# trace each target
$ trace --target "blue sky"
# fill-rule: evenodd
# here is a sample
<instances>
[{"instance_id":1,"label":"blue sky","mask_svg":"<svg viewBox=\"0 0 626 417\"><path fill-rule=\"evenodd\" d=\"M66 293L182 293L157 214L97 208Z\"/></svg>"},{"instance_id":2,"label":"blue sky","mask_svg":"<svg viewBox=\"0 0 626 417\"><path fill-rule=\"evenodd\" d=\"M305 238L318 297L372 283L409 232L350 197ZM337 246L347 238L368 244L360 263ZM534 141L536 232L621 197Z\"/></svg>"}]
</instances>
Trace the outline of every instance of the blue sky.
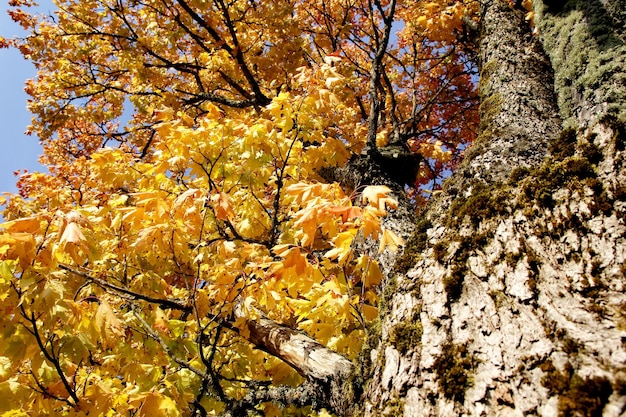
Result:
<instances>
[{"instance_id":1,"label":"blue sky","mask_svg":"<svg viewBox=\"0 0 626 417\"><path fill-rule=\"evenodd\" d=\"M31 63L23 59L21 55L17 50L7 49L0 49L0 192L16 192L15 183L17 179L12 173L19 169L27 169L32 172L46 170L37 163L38 157L41 152L41 148L36 137L26 136L24 132L30 123L30 115L26 108L27 96L24 92L24 80L35 77L35 69ZM8 8L8 0L0 0L0 36L7 38L25 35L20 27L12 21L6 12ZM47 14L55 7L50 0L40 0L38 10Z\"/></svg>"}]
</instances>

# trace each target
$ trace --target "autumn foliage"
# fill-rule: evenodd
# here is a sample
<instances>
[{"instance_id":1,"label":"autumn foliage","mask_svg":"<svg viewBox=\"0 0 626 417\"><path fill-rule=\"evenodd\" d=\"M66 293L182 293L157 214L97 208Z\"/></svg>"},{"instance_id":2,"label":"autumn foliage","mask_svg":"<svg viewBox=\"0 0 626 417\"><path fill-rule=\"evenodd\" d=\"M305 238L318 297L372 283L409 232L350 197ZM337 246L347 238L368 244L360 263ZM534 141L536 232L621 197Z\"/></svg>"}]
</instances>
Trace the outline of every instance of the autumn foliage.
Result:
<instances>
[{"instance_id":1,"label":"autumn foliage","mask_svg":"<svg viewBox=\"0 0 626 417\"><path fill-rule=\"evenodd\" d=\"M299 330L350 359L359 355L367 324L376 318L381 274L374 252L357 251L366 242L376 242L378 252L397 249L403 241L380 221L397 204L388 187L364 184L348 191L336 183L325 183L318 173L393 144L421 156L422 165L410 191L417 205L455 165L476 130L475 65L467 22L473 21L477 5L471 1L433 1L289 0L279 1L59 0L53 17L27 14L28 0L12 0L11 17L32 33L26 39L0 40L0 45L16 47L38 67L38 78L27 83L33 122L28 131L41 139L48 173L28 173L19 178L20 195L6 196L0 244L0 295L3 317L0 338L0 411L12 415L118 415L163 416L220 414L250 391L280 385L297 385L304 379L287 364L248 342L249 324L261 316ZM294 408L265 401L255 406L267 415L288 415Z\"/></svg>"}]
</instances>

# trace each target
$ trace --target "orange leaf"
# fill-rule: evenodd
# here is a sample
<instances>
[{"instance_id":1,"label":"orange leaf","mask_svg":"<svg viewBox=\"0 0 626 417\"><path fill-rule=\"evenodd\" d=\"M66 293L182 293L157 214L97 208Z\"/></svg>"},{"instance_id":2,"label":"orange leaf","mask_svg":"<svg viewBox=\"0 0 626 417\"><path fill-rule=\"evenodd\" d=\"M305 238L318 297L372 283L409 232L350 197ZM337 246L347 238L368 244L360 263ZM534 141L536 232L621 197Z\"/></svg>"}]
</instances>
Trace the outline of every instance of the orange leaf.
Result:
<instances>
[{"instance_id":1,"label":"orange leaf","mask_svg":"<svg viewBox=\"0 0 626 417\"><path fill-rule=\"evenodd\" d=\"M212 195L211 198L211 202L216 216L218 220L226 220L234 216L233 206L233 202L232 198L228 195L222 192Z\"/></svg>"}]
</instances>

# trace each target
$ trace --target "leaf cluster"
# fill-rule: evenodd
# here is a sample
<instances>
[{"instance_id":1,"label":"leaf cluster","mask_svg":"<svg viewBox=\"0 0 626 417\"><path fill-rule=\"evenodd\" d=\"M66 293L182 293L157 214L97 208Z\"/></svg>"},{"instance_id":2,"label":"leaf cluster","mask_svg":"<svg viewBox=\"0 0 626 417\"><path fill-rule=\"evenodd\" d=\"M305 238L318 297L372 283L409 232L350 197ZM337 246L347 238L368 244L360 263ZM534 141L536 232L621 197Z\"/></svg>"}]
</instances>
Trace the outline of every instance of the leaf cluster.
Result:
<instances>
[{"instance_id":1,"label":"leaf cluster","mask_svg":"<svg viewBox=\"0 0 626 417\"><path fill-rule=\"evenodd\" d=\"M382 226L382 218L398 205L385 186L359 186L347 193L338 183L323 183L319 174L367 151L367 137L374 135L377 148L400 145L423 161L413 185L434 187L472 140L477 122L472 48L456 41L466 15L473 19L477 6L471 1L415 3L320 0L284 2L165 0L60 0L54 17L28 15L29 1L12 0L12 17L31 33L24 39L0 40L0 46L15 46L39 68L37 78L28 82L29 108L34 116L29 132L41 138L48 173L26 173L19 178L19 195L6 196L0 240L0 298L3 310L0 338L0 413L21 409L36 415L211 415L241 408L247 398L258 398L248 411L281 416L280 404L270 402L270 386L298 386L304 379L283 361L249 342L250 325L262 317L302 332L351 359L361 350L366 323L376 318L382 273L374 256L355 249L374 244L380 253L404 244L398 236ZM396 21L395 41L388 40Z\"/></svg>"}]
</instances>

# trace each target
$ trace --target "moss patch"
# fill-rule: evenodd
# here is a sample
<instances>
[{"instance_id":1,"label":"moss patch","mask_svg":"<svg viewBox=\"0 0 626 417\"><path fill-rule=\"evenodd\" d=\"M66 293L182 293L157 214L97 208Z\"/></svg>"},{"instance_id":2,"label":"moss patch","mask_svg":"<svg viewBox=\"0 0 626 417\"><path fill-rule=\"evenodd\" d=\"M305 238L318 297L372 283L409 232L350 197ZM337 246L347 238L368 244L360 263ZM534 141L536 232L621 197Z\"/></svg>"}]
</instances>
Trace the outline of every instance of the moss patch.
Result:
<instances>
[{"instance_id":1,"label":"moss patch","mask_svg":"<svg viewBox=\"0 0 626 417\"><path fill-rule=\"evenodd\" d=\"M387 401L382 416L385 417L398 417L404 415L404 401L397 398Z\"/></svg>"},{"instance_id":2,"label":"moss patch","mask_svg":"<svg viewBox=\"0 0 626 417\"><path fill-rule=\"evenodd\" d=\"M467 263L470 256L473 253L479 248L487 246L489 233L476 233L459 240L460 244L458 249L454 255L454 263L449 273L443 279L444 289L448 295L448 301L453 302L459 299L462 293L464 279L468 271Z\"/></svg>"},{"instance_id":3,"label":"moss patch","mask_svg":"<svg viewBox=\"0 0 626 417\"><path fill-rule=\"evenodd\" d=\"M473 377L474 371L479 361L473 354L469 353L466 345L460 344L447 343L442 349L443 353L435 360L434 369L439 379L439 383L446 398L463 403L466 389L473 387Z\"/></svg>"},{"instance_id":4,"label":"moss patch","mask_svg":"<svg viewBox=\"0 0 626 417\"><path fill-rule=\"evenodd\" d=\"M567 126L577 125L575 111L585 104L608 103L606 111L623 119L626 115L626 91L623 87L626 83L626 72L624 68L624 53L626 47L620 37L625 28L610 17L601 1L572 0L557 8L549 7L546 14L537 17L537 24L546 50L549 54L555 73L555 89L558 95L559 108ZM556 3L554 0L547 3Z\"/></svg>"},{"instance_id":5,"label":"moss patch","mask_svg":"<svg viewBox=\"0 0 626 417\"><path fill-rule=\"evenodd\" d=\"M530 175L531 172L529 168L525 167L516 167L511 171L508 184L512 186L516 186L519 182L525 178Z\"/></svg>"},{"instance_id":6,"label":"moss patch","mask_svg":"<svg viewBox=\"0 0 626 417\"><path fill-rule=\"evenodd\" d=\"M394 266L394 270L402 274L406 273L409 269L413 267L428 245L428 238L427 231L432 227L432 223L428 219L423 218L417 222L414 232L407 241L402 255L397 260Z\"/></svg>"},{"instance_id":7,"label":"moss patch","mask_svg":"<svg viewBox=\"0 0 626 417\"><path fill-rule=\"evenodd\" d=\"M602 153L592 142L593 138L588 138L583 144L577 144L577 130L570 128L562 130L559 136L550 146L551 155L541 166L532 170L526 167L517 167L511 172L507 183L486 184L480 181L469 181L465 186L473 188L470 197L456 195L441 222L446 228L455 230L465 221L469 221L476 228L482 221L499 216L511 214L514 210L528 207L534 203L546 208L553 208L555 203L553 196L553 192L565 186L573 191L580 191L587 186L593 191L594 199L591 209L593 214L601 211L606 213L612 209L613 200L626 199L626 187L616 189L610 199L603 184L597 177L596 166L602 159ZM415 231L408 240L403 254L396 263L396 272L403 273L410 269L428 246L428 238L427 231L434 225L423 217L416 225ZM616 132L616 145L622 139L626 139L626 125L613 117L606 116L602 119ZM443 261L447 253L447 242L442 241L435 244L433 255L439 262ZM457 194L451 185L448 193Z\"/></svg>"},{"instance_id":8,"label":"moss patch","mask_svg":"<svg viewBox=\"0 0 626 417\"><path fill-rule=\"evenodd\" d=\"M542 259L530 248L524 245L528 267L529 276L527 283L529 289L535 298L538 296L537 284L540 274L540 268L542 263Z\"/></svg>"},{"instance_id":9,"label":"moss patch","mask_svg":"<svg viewBox=\"0 0 626 417\"><path fill-rule=\"evenodd\" d=\"M562 160L575 154L577 140L576 129L571 128L567 128L562 130L557 139L550 143L549 151L553 158L558 160Z\"/></svg>"},{"instance_id":10,"label":"moss patch","mask_svg":"<svg viewBox=\"0 0 626 417\"><path fill-rule=\"evenodd\" d=\"M413 348L421 346L422 326L420 321L414 319L413 321L400 323L391 329L389 335L389 342L402 354L404 354Z\"/></svg>"},{"instance_id":11,"label":"moss patch","mask_svg":"<svg viewBox=\"0 0 626 417\"><path fill-rule=\"evenodd\" d=\"M448 250L447 245L443 242L439 242L433 246L433 253L434 259L436 259L439 263L443 263L448 252Z\"/></svg>"},{"instance_id":12,"label":"moss patch","mask_svg":"<svg viewBox=\"0 0 626 417\"><path fill-rule=\"evenodd\" d=\"M453 302L459 299L462 293L464 277L467 272L467 268L466 264L458 261L453 265L451 272L443 278L444 289L448 295L449 302Z\"/></svg>"},{"instance_id":13,"label":"moss patch","mask_svg":"<svg viewBox=\"0 0 626 417\"><path fill-rule=\"evenodd\" d=\"M626 122L615 115L608 113L603 116L601 122L612 129L614 133L613 141L618 151L623 151L626 146Z\"/></svg>"},{"instance_id":14,"label":"moss patch","mask_svg":"<svg viewBox=\"0 0 626 417\"><path fill-rule=\"evenodd\" d=\"M583 378L574 371L569 363L562 372L555 368L552 362L549 360L540 365L545 374L542 380L542 384L549 390L550 394L559 396L558 405L559 416L572 416L601 417L603 409L613 391L610 381L606 378L600 377Z\"/></svg>"},{"instance_id":15,"label":"moss patch","mask_svg":"<svg viewBox=\"0 0 626 417\"><path fill-rule=\"evenodd\" d=\"M451 206L446 224L448 228L457 228L463 220L467 218L475 228L482 221L493 217L499 215L508 213L510 208L510 194L503 184L498 183L488 186L478 183L474 187L471 195L467 198L461 197L457 197Z\"/></svg>"},{"instance_id":16,"label":"moss patch","mask_svg":"<svg viewBox=\"0 0 626 417\"><path fill-rule=\"evenodd\" d=\"M389 302L398 289L398 285L396 276L391 276L384 284L383 292L380 299L378 309L379 307L379 317L384 316L388 312L389 306Z\"/></svg>"},{"instance_id":17,"label":"moss patch","mask_svg":"<svg viewBox=\"0 0 626 417\"><path fill-rule=\"evenodd\" d=\"M563 186L568 186L573 189L576 185L580 185L582 180L596 178L595 166L586 159L574 156L559 162L551 160L529 174L528 178L522 183L522 194L527 202L537 202L540 206L548 208L553 208L555 203L552 196L553 191L558 189Z\"/></svg>"},{"instance_id":18,"label":"moss patch","mask_svg":"<svg viewBox=\"0 0 626 417\"><path fill-rule=\"evenodd\" d=\"M360 371L361 374L369 377L371 365L370 355L369 352L378 346L382 337L382 324L381 317L385 316L389 310L389 303L392 297L397 291L397 280L395 276L388 279L384 286L383 292L380 299L378 307L379 311L378 317L368 324L366 328L367 335L361 351L360 359L359 363L363 365Z\"/></svg>"}]
</instances>

